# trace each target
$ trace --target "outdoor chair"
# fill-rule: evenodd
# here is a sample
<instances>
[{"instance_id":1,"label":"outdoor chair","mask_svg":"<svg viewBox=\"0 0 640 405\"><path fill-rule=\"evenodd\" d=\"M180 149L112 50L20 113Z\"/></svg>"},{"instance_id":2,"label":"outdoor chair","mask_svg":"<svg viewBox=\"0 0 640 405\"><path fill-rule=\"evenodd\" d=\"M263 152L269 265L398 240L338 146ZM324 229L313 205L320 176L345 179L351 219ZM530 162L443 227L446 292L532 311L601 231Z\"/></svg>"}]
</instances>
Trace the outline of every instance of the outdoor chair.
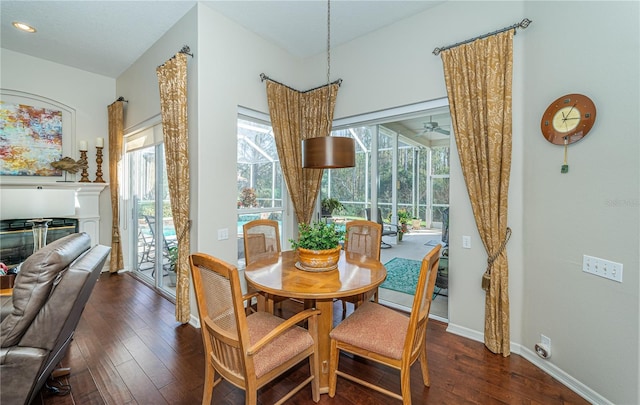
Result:
<instances>
[{"instance_id":1,"label":"outdoor chair","mask_svg":"<svg viewBox=\"0 0 640 405\"><path fill-rule=\"evenodd\" d=\"M375 221L382 226L382 232L381 236L397 236L398 232L398 228L399 228L397 224L385 223L382 218L381 208L377 208L377 218ZM371 213L371 208L366 208L365 211L366 219L370 221L374 221ZM393 246L381 240L381 248L390 248Z\"/></svg>"},{"instance_id":2,"label":"outdoor chair","mask_svg":"<svg viewBox=\"0 0 640 405\"><path fill-rule=\"evenodd\" d=\"M214 388L222 379L216 379L216 372L222 378L245 391L245 405L255 405L257 401L257 390L305 359L309 360L310 376L291 390L289 380L282 384L282 389L289 391L275 404L282 404L311 382L312 401L319 402L319 381L320 371L318 359L317 318L320 311L313 309L308 309L295 315L287 320L282 319L266 312L256 312L246 316L243 303L257 294L242 295L238 272L236 267L206 254L198 253L190 255L190 266L200 321L206 359L204 388L202 404L210 405ZM303 321L308 322L308 330L295 325ZM266 402L272 402L271 398Z\"/></svg>"},{"instance_id":3,"label":"outdoor chair","mask_svg":"<svg viewBox=\"0 0 640 405\"><path fill-rule=\"evenodd\" d=\"M163 231L162 234L162 246L157 246L156 243L157 240L155 227L156 225L156 217L148 215L143 215L148 226L151 237L151 241L149 242L151 246L156 246L161 249L162 253L163 263L164 275L168 274L169 259L171 247L172 248L177 246L177 240L168 240L165 236ZM152 274L152 278L155 273L155 268Z\"/></svg>"},{"instance_id":4,"label":"outdoor chair","mask_svg":"<svg viewBox=\"0 0 640 405\"><path fill-rule=\"evenodd\" d=\"M384 394L400 400L406 405L411 404L410 367L416 360L420 360L423 383L427 388L430 384L427 361L426 340L427 323L437 274L441 246L437 245L423 258L411 312L409 317L397 311L373 302L366 302L329 333L331 339L329 381L329 397L335 397L338 375ZM401 395L373 383L365 381L339 369L339 356L341 350L393 368L400 371Z\"/></svg>"},{"instance_id":5,"label":"outdoor chair","mask_svg":"<svg viewBox=\"0 0 640 405\"><path fill-rule=\"evenodd\" d=\"M244 224L243 227L243 238L245 257L245 264L248 266L258 260L261 255L270 254L274 252L280 253L281 249L279 229L278 221L265 219L257 219ZM275 304L280 303L288 298L276 296L262 292L259 293L264 297L267 311L273 314Z\"/></svg>"},{"instance_id":6,"label":"outdoor chair","mask_svg":"<svg viewBox=\"0 0 640 405\"><path fill-rule=\"evenodd\" d=\"M138 263L138 269L141 269L143 263L153 263L155 256L155 252L154 248L152 235L144 232L143 229L139 229L138 234L138 252L140 259Z\"/></svg>"},{"instance_id":7,"label":"outdoor chair","mask_svg":"<svg viewBox=\"0 0 640 405\"><path fill-rule=\"evenodd\" d=\"M365 220L354 220L346 223L345 239L344 248L345 253L357 253L378 261L380 260L380 255L382 228L380 224ZM346 303L351 302L356 310L361 303L369 300L373 297L375 302L378 302L378 288L365 294L347 297L342 298L343 320L346 315Z\"/></svg>"}]
</instances>

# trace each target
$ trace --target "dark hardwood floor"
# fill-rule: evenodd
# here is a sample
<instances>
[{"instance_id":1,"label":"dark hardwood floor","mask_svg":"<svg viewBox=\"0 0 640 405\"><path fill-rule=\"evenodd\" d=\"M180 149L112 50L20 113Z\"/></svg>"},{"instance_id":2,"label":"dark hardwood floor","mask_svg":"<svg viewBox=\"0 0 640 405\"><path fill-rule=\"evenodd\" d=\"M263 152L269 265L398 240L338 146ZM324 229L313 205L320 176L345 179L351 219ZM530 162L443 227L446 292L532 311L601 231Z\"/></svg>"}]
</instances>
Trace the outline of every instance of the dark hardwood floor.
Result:
<instances>
[{"instance_id":1,"label":"dark hardwood floor","mask_svg":"<svg viewBox=\"0 0 640 405\"><path fill-rule=\"evenodd\" d=\"M71 394L57 397L44 389L35 403L49 405L74 404L196 404L201 402L203 385L204 359L200 330L174 322L174 305L128 274L116 275L102 274L86 307L69 350L60 365L71 368L71 376L59 379L55 383L71 385ZM520 404L587 404L585 400L518 355L506 358L492 354L480 343L447 333L445 324L430 320L427 337L431 388L422 386L419 363L415 362L411 374L412 400L414 404L488 404L497 403ZM335 399L322 394L319 404L391 404L400 402L340 378ZM339 366L399 392L399 374L393 370L360 359L342 356ZM260 404L272 404L281 396L285 387L291 387L308 375L308 363L303 362L286 375L260 390L258 396ZM214 389L213 404L244 404L244 392L224 381ZM308 386L288 402L294 404L313 404ZM301 309L302 305L288 300L283 303L281 316L285 317ZM341 318L341 303L335 302L335 322Z\"/></svg>"}]
</instances>

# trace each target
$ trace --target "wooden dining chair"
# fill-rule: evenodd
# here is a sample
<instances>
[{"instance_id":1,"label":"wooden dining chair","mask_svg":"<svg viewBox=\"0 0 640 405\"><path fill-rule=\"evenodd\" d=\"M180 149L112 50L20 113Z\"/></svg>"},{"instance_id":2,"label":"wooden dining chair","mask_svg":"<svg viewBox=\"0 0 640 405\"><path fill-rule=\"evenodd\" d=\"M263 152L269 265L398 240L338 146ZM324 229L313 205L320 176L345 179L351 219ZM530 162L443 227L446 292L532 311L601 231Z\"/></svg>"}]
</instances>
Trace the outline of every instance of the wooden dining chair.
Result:
<instances>
[{"instance_id":1,"label":"wooden dining chair","mask_svg":"<svg viewBox=\"0 0 640 405\"><path fill-rule=\"evenodd\" d=\"M357 253L378 261L380 260L380 255L382 228L380 224L371 221L363 220L354 220L346 223L345 239L344 248L345 253ZM347 310L346 302L352 303L356 309L362 302L367 301L374 297L374 302L378 302L378 289L376 289L364 294L342 298L343 320L346 316Z\"/></svg>"},{"instance_id":2,"label":"wooden dining chair","mask_svg":"<svg viewBox=\"0 0 640 405\"><path fill-rule=\"evenodd\" d=\"M279 224L276 220L262 219L257 219L244 224L243 227L244 243L246 264L248 265L257 259L257 256L269 252L280 252L281 248L279 228Z\"/></svg>"},{"instance_id":3,"label":"wooden dining chair","mask_svg":"<svg viewBox=\"0 0 640 405\"><path fill-rule=\"evenodd\" d=\"M243 240L246 266L248 266L256 261L263 255L275 252L280 253L281 249L279 226L278 222L274 220L263 219L259 219L248 222L243 225ZM266 302L267 311L273 313L275 304L279 304L288 298L260 292L263 296Z\"/></svg>"},{"instance_id":4,"label":"wooden dining chair","mask_svg":"<svg viewBox=\"0 0 640 405\"><path fill-rule=\"evenodd\" d=\"M426 333L429 312L438 269L439 255L441 245L437 245L423 258L410 317L374 302L366 302L329 333L331 339L329 381L329 397L335 396L338 375L394 398L399 399L406 405L411 404L410 367L416 360L420 360L423 383L427 388L430 384L427 361L426 342ZM388 366L400 371L401 395L339 370L339 355L341 350Z\"/></svg>"},{"instance_id":5,"label":"wooden dining chair","mask_svg":"<svg viewBox=\"0 0 640 405\"><path fill-rule=\"evenodd\" d=\"M214 257L202 253L190 254L190 265L205 351L206 361L204 390L202 404L210 405L214 388L222 379L216 379L216 372L222 378L245 391L245 405L255 405L257 401L257 390L305 359L309 358L310 376L288 392L276 404L282 404L311 382L313 402L319 402L319 383L320 373L318 355L317 318L320 311L313 309L308 309L295 315L287 320L282 319L266 312L256 312L246 316L244 309L244 301L251 299L252 295L242 295L238 272L236 267ZM295 324L307 320L308 330ZM287 390L290 384L288 381L285 385Z\"/></svg>"}]
</instances>

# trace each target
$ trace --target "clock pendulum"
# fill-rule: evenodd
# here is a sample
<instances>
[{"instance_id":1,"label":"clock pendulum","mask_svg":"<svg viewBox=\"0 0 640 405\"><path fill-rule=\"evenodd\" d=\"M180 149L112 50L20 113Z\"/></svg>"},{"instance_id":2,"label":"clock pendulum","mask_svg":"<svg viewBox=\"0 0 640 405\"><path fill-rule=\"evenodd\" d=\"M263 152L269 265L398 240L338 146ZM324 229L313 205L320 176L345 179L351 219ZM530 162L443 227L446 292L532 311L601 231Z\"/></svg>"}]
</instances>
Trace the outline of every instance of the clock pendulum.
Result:
<instances>
[{"instance_id":1,"label":"clock pendulum","mask_svg":"<svg viewBox=\"0 0 640 405\"><path fill-rule=\"evenodd\" d=\"M564 163L561 167L561 173L567 173L569 169L568 162L567 163L568 145L568 137L565 137L564 140Z\"/></svg>"},{"instance_id":2,"label":"clock pendulum","mask_svg":"<svg viewBox=\"0 0 640 405\"><path fill-rule=\"evenodd\" d=\"M568 169L567 157L569 144L576 142L585 137L595 123L596 113L596 109L594 103L586 96L579 94L568 94L557 99L550 104L545 111L542 117L541 124L541 131L546 140L557 145L564 145L564 163L561 168L561 173L568 173Z\"/></svg>"}]
</instances>

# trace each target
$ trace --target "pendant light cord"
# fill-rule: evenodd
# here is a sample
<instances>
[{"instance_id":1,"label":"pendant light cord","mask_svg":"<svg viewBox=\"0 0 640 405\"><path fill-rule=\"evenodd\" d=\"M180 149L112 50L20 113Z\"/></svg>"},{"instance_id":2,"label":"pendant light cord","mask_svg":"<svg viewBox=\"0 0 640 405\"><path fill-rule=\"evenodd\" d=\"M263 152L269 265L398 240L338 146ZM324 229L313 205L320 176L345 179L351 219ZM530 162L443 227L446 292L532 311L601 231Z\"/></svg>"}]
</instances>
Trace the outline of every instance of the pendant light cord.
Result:
<instances>
[{"instance_id":1,"label":"pendant light cord","mask_svg":"<svg viewBox=\"0 0 640 405\"><path fill-rule=\"evenodd\" d=\"M330 84L330 77L331 59L331 55L330 51L331 47L330 45L331 33L331 14L330 10L331 10L330 0L328 0L327 5L327 83L328 87Z\"/></svg>"},{"instance_id":2,"label":"pendant light cord","mask_svg":"<svg viewBox=\"0 0 640 405\"><path fill-rule=\"evenodd\" d=\"M330 79L331 59L331 46L330 42L331 36L331 4L330 0L327 0L327 117L329 132L328 136L332 135L331 134L330 109L331 101L330 103L331 93Z\"/></svg>"}]
</instances>

